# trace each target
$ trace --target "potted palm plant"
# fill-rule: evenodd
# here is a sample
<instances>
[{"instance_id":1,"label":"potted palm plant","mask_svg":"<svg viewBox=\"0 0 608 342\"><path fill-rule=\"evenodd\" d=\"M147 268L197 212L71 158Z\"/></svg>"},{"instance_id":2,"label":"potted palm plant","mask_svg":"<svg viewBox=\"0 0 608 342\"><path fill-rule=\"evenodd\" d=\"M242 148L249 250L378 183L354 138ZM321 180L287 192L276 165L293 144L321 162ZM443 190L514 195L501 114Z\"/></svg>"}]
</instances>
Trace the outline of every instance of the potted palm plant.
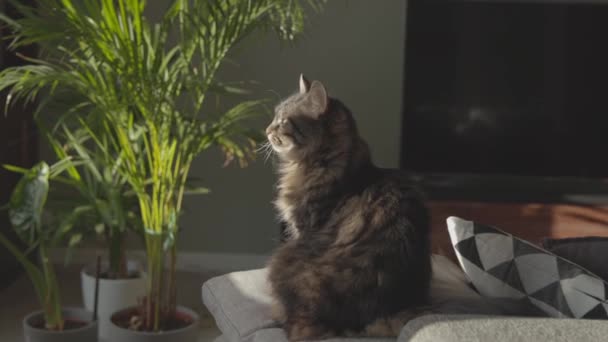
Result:
<instances>
[{"instance_id":1,"label":"potted palm plant","mask_svg":"<svg viewBox=\"0 0 608 342\"><path fill-rule=\"evenodd\" d=\"M81 121L94 143L106 154L112 168L125 178L138 201L146 249L148 279L145 298L140 305L117 312L111 317L113 324L112 341L132 341L137 335L148 340L196 341L198 316L190 310L176 305L175 269L177 257L178 221L190 168L196 156L213 146L220 146L229 161L238 160L243 166L250 156L260 133L247 127L243 122L262 112L261 101L245 101L225 111L216 112L204 106L208 93L228 94L242 91L217 81L216 72L233 46L257 28L274 28L281 38L292 40L303 29L304 11L303 4L295 0L171 0L160 20L153 22L145 15L146 0L38 0L36 8L15 4L25 19L17 21L5 20L16 31L12 45L40 43L49 53L41 59L28 58L31 65L7 69L0 74L0 90L9 88L11 100L30 99L44 88L50 98L59 89L66 89L84 99L73 107L74 113L87 109L96 116L97 127L92 127ZM316 9L324 0L307 0ZM101 136L109 139L105 148Z\"/></svg>"},{"instance_id":2,"label":"potted palm plant","mask_svg":"<svg viewBox=\"0 0 608 342\"><path fill-rule=\"evenodd\" d=\"M97 322L92 320L91 312L77 308L62 308L61 303L58 281L52 264L49 259L48 253L50 248L70 235L56 226L44 225L42 221L42 214L45 205L49 187L49 179L57 176L70 161L63 160L50 167L43 161L29 170L17 170L24 173L12 194L9 205L9 216L13 229L27 249L22 250L0 233L0 243L11 252L22 265L32 282L41 305L42 309L25 317L23 321L24 334L26 342L81 341L97 341ZM39 263L33 262L31 254L38 253Z\"/></svg>"}]
</instances>

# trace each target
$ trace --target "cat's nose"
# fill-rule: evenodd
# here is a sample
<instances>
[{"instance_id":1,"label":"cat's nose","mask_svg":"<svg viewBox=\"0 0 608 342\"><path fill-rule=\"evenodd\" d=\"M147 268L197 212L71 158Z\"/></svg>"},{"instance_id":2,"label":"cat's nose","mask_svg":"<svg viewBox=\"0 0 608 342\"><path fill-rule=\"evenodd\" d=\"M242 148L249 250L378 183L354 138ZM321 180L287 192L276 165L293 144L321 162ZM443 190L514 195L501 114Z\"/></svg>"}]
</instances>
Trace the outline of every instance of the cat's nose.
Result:
<instances>
[{"instance_id":1,"label":"cat's nose","mask_svg":"<svg viewBox=\"0 0 608 342\"><path fill-rule=\"evenodd\" d=\"M271 132L272 134L273 128L274 130L274 125L272 124L270 125L266 128L266 133L268 136Z\"/></svg>"}]
</instances>

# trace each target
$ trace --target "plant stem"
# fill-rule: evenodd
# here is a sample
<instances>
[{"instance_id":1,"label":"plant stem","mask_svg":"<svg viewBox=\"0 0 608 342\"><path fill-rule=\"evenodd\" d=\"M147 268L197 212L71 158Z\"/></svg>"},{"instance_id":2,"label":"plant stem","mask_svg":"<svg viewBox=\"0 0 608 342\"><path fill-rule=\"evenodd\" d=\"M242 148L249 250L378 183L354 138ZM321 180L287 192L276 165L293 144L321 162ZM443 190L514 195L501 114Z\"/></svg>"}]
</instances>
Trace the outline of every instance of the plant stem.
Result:
<instances>
[{"instance_id":1,"label":"plant stem","mask_svg":"<svg viewBox=\"0 0 608 342\"><path fill-rule=\"evenodd\" d=\"M126 257L124 251L124 242L125 234L115 230L110 233L109 239L109 268L108 277L111 279L122 279L127 278L128 274L127 275Z\"/></svg>"},{"instance_id":2,"label":"plant stem","mask_svg":"<svg viewBox=\"0 0 608 342\"><path fill-rule=\"evenodd\" d=\"M45 318L45 325L48 330L63 330L64 323L61 310L61 305L58 285L53 266L49 259L45 245L41 243L39 250L43 272L46 284L46 288L45 301L43 309Z\"/></svg>"},{"instance_id":3,"label":"plant stem","mask_svg":"<svg viewBox=\"0 0 608 342\"><path fill-rule=\"evenodd\" d=\"M146 307L145 328L149 331L160 331L162 300L163 265L162 237L158 236L147 236L147 247L148 276L148 292L148 297L146 300Z\"/></svg>"},{"instance_id":4,"label":"plant stem","mask_svg":"<svg viewBox=\"0 0 608 342\"><path fill-rule=\"evenodd\" d=\"M0 232L0 243L6 247L8 251L12 253L15 258L22 264L24 268L31 280L34 286L35 291L38 297L41 307L44 307L45 298L46 290L46 285L45 281L44 276L39 269L36 264L30 261L29 257L21 252L17 246L16 246Z\"/></svg>"},{"instance_id":5,"label":"plant stem","mask_svg":"<svg viewBox=\"0 0 608 342\"><path fill-rule=\"evenodd\" d=\"M155 303L154 331L160 331L162 319L162 297L163 299L162 285L164 280L163 276L164 262L164 255L162 243L162 239L157 239L158 249L158 259L156 262L158 281L156 282Z\"/></svg>"},{"instance_id":6,"label":"plant stem","mask_svg":"<svg viewBox=\"0 0 608 342\"><path fill-rule=\"evenodd\" d=\"M145 304L146 306L145 311L144 324L145 330L152 330L153 300L154 286L156 279L157 275L155 270L154 251L152 248L152 241L147 237L146 242L147 246L146 250L147 252L147 261L148 265L147 267L148 275L147 290L146 292L147 296L145 300Z\"/></svg>"},{"instance_id":7,"label":"plant stem","mask_svg":"<svg viewBox=\"0 0 608 342\"><path fill-rule=\"evenodd\" d=\"M175 275L176 267L176 243L171 248L170 256L169 281L168 288L167 292L169 296L168 303L167 307L168 317L174 317L176 310L176 299L177 295L176 286L176 273Z\"/></svg>"}]
</instances>

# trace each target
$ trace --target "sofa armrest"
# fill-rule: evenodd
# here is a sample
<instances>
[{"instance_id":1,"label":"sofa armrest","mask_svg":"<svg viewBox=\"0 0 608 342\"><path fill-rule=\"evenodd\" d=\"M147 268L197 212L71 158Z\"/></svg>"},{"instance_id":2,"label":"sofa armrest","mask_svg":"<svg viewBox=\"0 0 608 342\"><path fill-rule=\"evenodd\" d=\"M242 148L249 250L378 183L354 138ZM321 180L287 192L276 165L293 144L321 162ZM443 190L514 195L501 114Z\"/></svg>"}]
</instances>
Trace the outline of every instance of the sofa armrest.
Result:
<instances>
[{"instance_id":1,"label":"sofa armrest","mask_svg":"<svg viewBox=\"0 0 608 342\"><path fill-rule=\"evenodd\" d=\"M608 322L601 320L589 320L521 317L498 316L460 315L429 315L414 319L404 326L399 337L398 342L471 342L478 341L509 342L513 341L524 342L550 341L555 342L593 342L606 340L608 336Z\"/></svg>"}]
</instances>

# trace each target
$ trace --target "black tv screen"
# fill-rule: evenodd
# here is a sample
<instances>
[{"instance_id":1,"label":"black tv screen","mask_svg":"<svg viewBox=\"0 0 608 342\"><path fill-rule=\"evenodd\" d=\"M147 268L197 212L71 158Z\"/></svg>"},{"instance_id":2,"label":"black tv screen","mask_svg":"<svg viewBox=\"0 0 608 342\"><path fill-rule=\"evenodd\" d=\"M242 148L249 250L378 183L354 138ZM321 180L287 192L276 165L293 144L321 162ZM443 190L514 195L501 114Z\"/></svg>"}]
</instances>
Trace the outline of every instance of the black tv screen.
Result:
<instances>
[{"instance_id":1,"label":"black tv screen","mask_svg":"<svg viewBox=\"0 0 608 342\"><path fill-rule=\"evenodd\" d=\"M466 174L556 177L608 178L608 4L553 3L442 1L409 1L407 19L402 154L402 168L422 174Z\"/></svg>"}]
</instances>

